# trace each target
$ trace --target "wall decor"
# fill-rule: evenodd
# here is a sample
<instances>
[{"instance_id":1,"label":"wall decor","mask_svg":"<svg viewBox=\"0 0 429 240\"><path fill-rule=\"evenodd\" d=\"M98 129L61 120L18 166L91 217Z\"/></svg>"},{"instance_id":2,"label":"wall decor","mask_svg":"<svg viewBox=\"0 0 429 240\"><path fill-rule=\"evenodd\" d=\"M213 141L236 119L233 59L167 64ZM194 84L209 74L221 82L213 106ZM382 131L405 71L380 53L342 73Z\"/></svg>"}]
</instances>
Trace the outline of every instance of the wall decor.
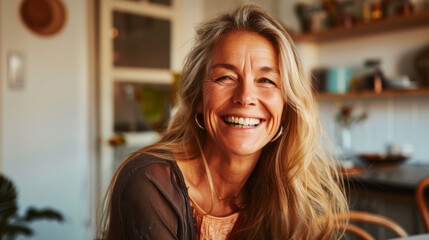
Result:
<instances>
[{"instance_id":1,"label":"wall decor","mask_svg":"<svg viewBox=\"0 0 429 240\"><path fill-rule=\"evenodd\" d=\"M23 52L14 50L13 51L9 51L7 54L7 76L9 88L13 90L23 90L25 85L25 56Z\"/></svg>"},{"instance_id":2,"label":"wall decor","mask_svg":"<svg viewBox=\"0 0 429 240\"><path fill-rule=\"evenodd\" d=\"M66 10L64 5L61 0L23 0L21 4L19 13L22 20L25 26L34 33L39 35L48 36L53 35L59 32L64 27L66 20Z\"/></svg>"}]
</instances>

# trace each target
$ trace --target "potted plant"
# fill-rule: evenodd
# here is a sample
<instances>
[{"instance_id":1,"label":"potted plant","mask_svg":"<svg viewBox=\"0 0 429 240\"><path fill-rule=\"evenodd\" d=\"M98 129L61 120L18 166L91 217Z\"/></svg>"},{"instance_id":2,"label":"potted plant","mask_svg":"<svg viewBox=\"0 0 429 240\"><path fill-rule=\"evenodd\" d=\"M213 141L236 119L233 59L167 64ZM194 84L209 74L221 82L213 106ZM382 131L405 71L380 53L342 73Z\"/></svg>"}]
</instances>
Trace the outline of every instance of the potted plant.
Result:
<instances>
[{"instance_id":1,"label":"potted plant","mask_svg":"<svg viewBox=\"0 0 429 240\"><path fill-rule=\"evenodd\" d=\"M55 220L59 222L65 221L63 217L59 212L48 208L42 209L37 209L32 207L28 208L24 215L20 216L18 212L17 197L17 192L13 182L6 177L0 174L0 240L9 239L13 240L20 234L24 235L29 236L33 235L33 230L27 225L33 221L43 219L48 219Z\"/></svg>"},{"instance_id":2,"label":"potted plant","mask_svg":"<svg viewBox=\"0 0 429 240\"><path fill-rule=\"evenodd\" d=\"M367 113L365 112L359 114L355 114L355 109L353 105L340 105L339 111L337 113L335 118L337 123L337 135L339 148L337 153L341 164L345 166L341 166L347 168L353 166L353 160L354 156L352 148L351 128L355 125L364 120L367 119Z\"/></svg>"}]
</instances>

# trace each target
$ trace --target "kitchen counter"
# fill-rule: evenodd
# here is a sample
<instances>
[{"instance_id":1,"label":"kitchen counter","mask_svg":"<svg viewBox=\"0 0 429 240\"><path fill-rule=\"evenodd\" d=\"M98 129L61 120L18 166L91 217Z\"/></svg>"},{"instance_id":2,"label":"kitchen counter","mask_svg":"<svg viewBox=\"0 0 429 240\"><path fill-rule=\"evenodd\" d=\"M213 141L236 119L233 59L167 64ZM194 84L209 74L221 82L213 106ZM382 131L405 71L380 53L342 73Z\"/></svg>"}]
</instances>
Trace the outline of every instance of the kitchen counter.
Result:
<instances>
[{"instance_id":1,"label":"kitchen counter","mask_svg":"<svg viewBox=\"0 0 429 240\"><path fill-rule=\"evenodd\" d=\"M414 192L418 184L424 177L429 176L429 165L409 165L405 164L394 168L364 168L362 172L358 174L352 174L348 176L350 182L357 187L362 186L382 189L389 190L397 190L410 191Z\"/></svg>"},{"instance_id":2,"label":"kitchen counter","mask_svg":"<svg viewBox=\"0 0 429 240\"><path fill-rule=\"evenodd\" d=\"M345 185L348 186L347 192L350 208L355 210L373 212L387 217L399 223L409 234L414 235L424 233L425 231L415 198L415 191L419 183L424 177L429 176L429 165L418 165L404 164L394 168L364 168L360 173L347 175L348 183L350 183ZM373 229L372 233L378 239L388 239L396 237L388 231L380 233Z\"/></svg>"}]
</instances>

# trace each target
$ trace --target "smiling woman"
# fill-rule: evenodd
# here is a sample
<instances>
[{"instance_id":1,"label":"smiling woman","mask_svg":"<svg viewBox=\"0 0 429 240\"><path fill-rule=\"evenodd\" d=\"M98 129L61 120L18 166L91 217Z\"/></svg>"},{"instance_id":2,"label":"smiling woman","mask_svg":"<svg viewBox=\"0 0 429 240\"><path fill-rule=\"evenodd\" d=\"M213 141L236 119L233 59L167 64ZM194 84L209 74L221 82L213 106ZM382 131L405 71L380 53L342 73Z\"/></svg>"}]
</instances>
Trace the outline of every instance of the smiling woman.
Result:
<instances>
[{"instance_id":1,"label":"smiling woman","mask_svg":"<svg viewBox=\"0 0 429 240\"><path fill-rule=\"evenodd\" d=\"M310 81L304 75L294 46L291 39L280 23L256 6L245 5L230 13L224 14L201 25L197 30L196 42L186 60L179 88L178 110L160 141L133 154L120 166L112 180L107 196L105 221L100 230L104 239L330 239L340 236L335 216L340 212L347 215L347 207L341 182L333 160L327 157L320 145L320 126L317 116Z\"/></svg>"},{"instance_id":2,"label":"smiling woman","mask_svg":"<svg viewBox=\"0 0 429 240\"><path fill-rule=\"evenodd\" d=\"M210 158L227 159L233 159L239 156L246 156L249 167L247 176L249 175L257 161L264 146L274 138L280 127L282 113L285 101L281 89L281 82L275 48L271 42L264 37L256 33L247 31L235 31L227 34L219 40L212 52L212 62L203 81L203 100L197 107L198 112L204 113L204 121L209 138L206 138L206 151L210 151L217 155ZM240 167L239 172L245 172Z\"/></svg>"}]
</instances>

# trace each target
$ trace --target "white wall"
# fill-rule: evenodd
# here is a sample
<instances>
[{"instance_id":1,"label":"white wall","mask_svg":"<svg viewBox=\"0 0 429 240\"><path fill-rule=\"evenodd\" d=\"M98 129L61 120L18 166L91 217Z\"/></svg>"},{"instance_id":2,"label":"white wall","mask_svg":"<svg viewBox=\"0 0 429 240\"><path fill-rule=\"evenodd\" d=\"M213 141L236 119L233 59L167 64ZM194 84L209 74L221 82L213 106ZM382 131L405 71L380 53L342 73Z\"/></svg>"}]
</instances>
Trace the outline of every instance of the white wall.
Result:
<instances>
[{"instance_id":1,"label":"white wall","mask_svg":"<svg viewBox=\"0 0 429 240\"><path fill-rule=\"evenodd\" d=\"M234 10L237 7L243 4L254 4L259 6L265 10L275 15L277 8L278 4L278 0L215 0L217 1L209 0L204 0L204 4L203 9L204 19L209 19L217 15L218 14L223 13L226 11Z\"/></svg>"},{"instance_id":2,"label":"white wall","mask_svg":"<svg viewBox=\"0 0 429 240\"><path fill-rule=\"evenodd\" d=\"M277 0L277 5L276 3L274 10L273 8L273 13L284 25L287 29L288 30L295 32L300 32L299 22L297 16L295 12L295 5L301 0L286 0L288 1Z\"/></svg>"},{"instance_id":3,"label":"white wall","mask_svg":"<svg viewBox=\"0 0 429 240\"><path fill-rule=\"evenodd\" d=\"M352 134L354 151L359 152L382 152L386 150L386 145L390 143L411 144L414 148L414 156L408 163L420 163L429 165L429 149L427 145L429 133L429 97L424 95L419 97L399 97L383 99L350 100L345 102L355 105L359 109L367 111L369 116L368 120L354 128ZM363 66L364 60L370 58L380 58L382 63L382 69L387 77L406 75L414 76L413 63L413 57L418 50L429 44L429 27L418 28L379 34L329 42L318 45L305 46L302 50L313 50L310 57L301 51L302 58L309 61L303 61L307 69L315 66L336 67L340 66L354 68ZM334 141L335 129L334 116L337 110L336 103L324 99L320 105L320 116L328 133Z\"/></svg>"},{"instance_id":4,"label":"white wall","mask_svg":"<svg viewBox=\"0 0 429 240\"><path fill-rule=\"evenodd\" d=\"M176 6L175 8L177 12L176 15L177 20L176 23L178 26L173 28L175 32L173 33L175 34L173 46L173 62L172 67L174 71L181 71L185 57L190 50L192 46L194 38L195 31L195 27L203 20L203 1L199 0L175 0Z\"/></svg>"},{"instance_id":5,"label":"white wall","mask_svg":"<svg viewBox=\"0 0 429 240\"><path fill-rule=\"evenodd\" d=\"M382 68L387 77L391 77L412 73L413 59L413 55L424 47L429 45L429 27L421 27L417 28L378 34L335 41L324 43L319 46L319 50L318 61L320 65L329 67L333 66L362 67L365 59L373 58L377 58L381 59Z\"/></svg>"},{"instance_id":6,"label":"white wall","mask_svg":"<svg viewBox=\"0 0 429 240\"><path fill-rule=\"evenodd\" d=\"M67 10L67 19L65 28L57 35L50 37L42 37L34 34L25 28L18 17L19 1L1 0L1 83L2 133L1 137L3 143L1 155L3 160L2 171L15 182L19 191L19 204L22 211L29 206L42 207L51 207L62 212L67 220L63 223L40 221L31 225L35 230L34 239L87 239L86 225L89 215L88 168L89 164L88 133L88 88L89 82L87 70L88 63L87 0L63 0ZM25 89L17 91L9 88L6 81L6 55L10 50L21 51L25 56L26 63L25 76Z\"/></svg>"},{"instance_id":7,"label":"white wall","mask_svg":"<svg viewBox=\"0 0 429 240\"><path fill-rule=\"evenodd\" d=\"M352 143L353 149L356 153L377 152L385 152L387 144L398 144L402 145L407 144L412 146L414 150L414 154L407 163L414 164L422 164L429 165L429 151L428 147L429 125L429 96L421 96L419 97L400 97L381 99L383 98L344 101L345 104L351 104L355 106L357 114L365 110L368 114L368 119L356 125L352 129ZM337 112L337 103L329 100L322 100L320 104L320 114L322 122L331 140L337 143L336 135L335 116Z\"/></svg>"}]
</instances>

